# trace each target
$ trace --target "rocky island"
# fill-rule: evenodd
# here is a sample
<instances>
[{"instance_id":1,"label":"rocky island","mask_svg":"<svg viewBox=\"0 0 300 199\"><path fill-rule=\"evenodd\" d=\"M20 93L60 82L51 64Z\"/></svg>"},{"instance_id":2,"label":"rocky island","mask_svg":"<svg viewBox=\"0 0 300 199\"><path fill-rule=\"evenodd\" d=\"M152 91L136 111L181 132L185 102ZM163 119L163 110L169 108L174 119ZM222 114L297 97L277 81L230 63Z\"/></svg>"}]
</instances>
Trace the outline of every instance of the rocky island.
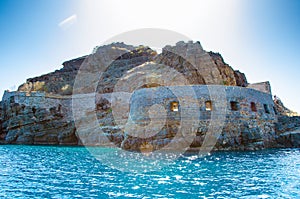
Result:
<instances>
[{"instance_id":1,"label":"rocky island","mask_svg":"<svg viewBox=\"0 0 300 199\"><path fill-rule=\"evenodd\" d=\"M62 69L38 77L30 78L15 91L5 91L0 106L0 144L58 145L114 146L127 150L141 151L145 149L156 150L163 148L186 147L193 149L200 148L204 143L216 150L255 150L269 148L300 147L300 118L298 114L286 108L278 97L273 98L270 83L266 82L252 84L248 82L245 75L224 62L222 56L218 53L204 51L199 42L179 42L174 46L165 46L160 54L146 46L133 46L122 43L118 43L97 47L91 55L81 57L64 62ZM90 95L95 105L84 109L76 110L77 96ZM100 67L101 72L95 79L83 75L81 79L79 74L96 74L99 68L93 66ZM209 144L205 137L211 137L214 142ZM155 134L148 129L152 124ZM85 106L85 100L81 99L80 104ZM97 126L90 125L91 121L96 122ZM77 118L76 111L81 114Z\"/></svg>"}]
</instances>

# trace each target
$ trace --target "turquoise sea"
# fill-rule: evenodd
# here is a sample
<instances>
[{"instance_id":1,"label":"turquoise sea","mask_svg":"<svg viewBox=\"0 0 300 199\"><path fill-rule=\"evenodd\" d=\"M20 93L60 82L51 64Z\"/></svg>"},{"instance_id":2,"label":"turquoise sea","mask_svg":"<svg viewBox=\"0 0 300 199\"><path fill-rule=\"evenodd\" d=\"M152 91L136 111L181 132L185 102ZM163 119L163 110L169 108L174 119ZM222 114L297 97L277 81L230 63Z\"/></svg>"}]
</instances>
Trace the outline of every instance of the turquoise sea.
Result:
<instances>
[{"instance_id":1,"label":"turquoise sea","mask_svg":"<svg viewBox=\"0 0 300 199\"><path fill-rule=\"evenodd\" d=\"M11 145L2 145L0 149L0 198L300 198L300 149L267 150L252 152L217 152L207 156L199 158L192 156L181 157L168 166L164 167L157 171L143 173L123 172L107 166L97 159L84 147L25 146ZM104 154L108 149L103 149Z\"/></svg>"}]
</instances>

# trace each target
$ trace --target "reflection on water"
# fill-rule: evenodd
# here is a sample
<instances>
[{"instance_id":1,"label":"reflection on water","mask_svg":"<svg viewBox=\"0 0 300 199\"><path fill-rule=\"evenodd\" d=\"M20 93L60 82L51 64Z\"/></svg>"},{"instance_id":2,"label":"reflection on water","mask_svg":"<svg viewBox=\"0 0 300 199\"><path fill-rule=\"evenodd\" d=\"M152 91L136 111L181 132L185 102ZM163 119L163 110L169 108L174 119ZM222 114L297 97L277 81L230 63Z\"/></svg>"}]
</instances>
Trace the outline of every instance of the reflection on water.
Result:
<instances>
[{"instance_id":1,"label":"reflection on water","mask_svg":"<svg viewBox=\"0 0 300 199\"><path fill-rule=\"evenodd\" d=\"M20 146L11 145L7 146L0 146L0 198L110 198L198 198L286 198L300 198L300 149L280 150L268 150L253 152L218 152L208 156L200 158L193 156L182 157L164 167L152 172L142 173L122 172L107 166L91 155L88 150L82 147L54 147L32 146ZM127 156L128 162L137 164L141 164L140 160ZM109 153L111 149L98 149L97 152ZM162 156L168 157L164 153Z\"/></svg>"}]
</instances>

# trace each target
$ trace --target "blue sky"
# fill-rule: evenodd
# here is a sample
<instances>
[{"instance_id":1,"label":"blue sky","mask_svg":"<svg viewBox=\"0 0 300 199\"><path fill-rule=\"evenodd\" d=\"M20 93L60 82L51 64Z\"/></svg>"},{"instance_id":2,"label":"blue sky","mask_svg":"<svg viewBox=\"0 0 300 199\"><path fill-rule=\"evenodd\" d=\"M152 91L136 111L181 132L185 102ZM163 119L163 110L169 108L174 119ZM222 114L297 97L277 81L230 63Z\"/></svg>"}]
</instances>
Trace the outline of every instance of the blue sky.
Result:
<instances>
[{"instance_id":1,"label":"blue sky","mask_svg":"<svg viewBox=\"0 0 300 199\"><path fill-rule=\"evenodd\" d=\"M29 78L53 71L60 68L62 62L91 52L95 46L100 45L105 41L115 35L128 31L141 28L160 28L172 30L184 34L195 41L199 40L205 49L220 52L227 63L246 74L249 82L257 82L269 80L272 86L273 93L279 96L289 108L300 112L299 93L300 80L299 76L300 64L299 58L300 54L300 1L294 0L192 0L185 1L157 0L148 1L138 0L33 0L0 0L0 7L0 94L6 89L12 89L18 86Z\"/></svg>"}]
</instances>

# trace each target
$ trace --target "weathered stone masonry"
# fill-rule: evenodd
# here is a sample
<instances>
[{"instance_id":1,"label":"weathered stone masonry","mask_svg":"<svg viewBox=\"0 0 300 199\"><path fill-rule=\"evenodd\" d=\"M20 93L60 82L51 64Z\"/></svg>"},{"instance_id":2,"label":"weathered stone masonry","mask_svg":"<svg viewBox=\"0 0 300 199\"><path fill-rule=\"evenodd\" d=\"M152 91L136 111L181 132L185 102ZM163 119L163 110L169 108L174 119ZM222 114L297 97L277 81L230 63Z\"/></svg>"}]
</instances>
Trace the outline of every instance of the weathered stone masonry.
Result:
<instances>
[{"instance_id":1,"label":"weathered stone masonry","mask_svg":"<svg viewBox=\"0 0 300 199\"><path fill-rule=\"evenodd\" d=\"M201 146L209 125L212 119L211 116L212 112L220 113L225 112L226 116L224 127L215 149L256 149L268 147L274 140L276 115L273 108L274 104L271 95L248 88L228 86L217 86L223 88L226 94L226 110L217 110L215 106L216 102L211 100L211 94L207 86L195 85L191 87L195 93L194 100L199 106L199 125L195 132L195 139L191 146L196 147ZM64 97L46 96L45 93L39 92L26 93L24 92L6 92L3 98L2 107L3 118L8 121L3 124L4 129L5 143L40 144L80 144L80 140L76 137L74 123L72 120L71 97ZM155 149L159 149L171 142L177 131L180 120L181 105L175 95L166 87L157 87L140 89L133 93L130 109L130 115L133 120L138 123L143 122L147 123L149 107L155 104L160 104L164 106L168 116L167 123L162 130L152 137L148 139L141 139L128 136L120 129L114 127L113 116L109 113L110 107L110 95L103 96L98 100L96 109L105 108L101 112L106 112L107 114L98 119L102 129L106 129L106 136L110 136L112 141L116 140L119 145L126 149L135 150L139 150L142 144L147 143L151 144ZM188 89L184 86L179 86L171 88L182 94L178 97L185 99L185 93ZM177 102L177 111L172 111L170 106L173 102ZM100 144L92 139L89 144ZM211 104L211 108L206 107L207 101ZM213 90L213 86L208 87ZM252 108L255 103L255 109ZM156 119L160 120L159 116Z\"/></svg>"},{"instance_id":2,"label":"weathered stone masonry","mask_svg":"<svg viewBox=\"0 0 300 199\"><path fill-rule=\"evenodd\" d=\"M265 148L271 146L274 141L275 129L275 124L277 117L273 108L274 103L270 94L265 93L252 89L240 87L228 86L200 86L194 85L192 87L196 95L191 95L185 92L191 88L186 86L170 87L161 87L146 89L142 89L135 92L132 97L130 113L132 120L137 123L141 124L149 122L149 108L155 104L159 104L163 106L167 112L167 123L161 131L153 138L146 140L141 139L137 142L146 142L151 144L157 149L172 141L172 135L177 133L175 129L179 129L179 123L181 119L188 121L194 117L195 107L188 107L186 111L192 113L188 115L192 118L181 118L181 105L177 97L187 100L193 101L198 104L199 117L198 119L199 123L198 127L195 131L195 138L192 147L200 147L208 130L209 124L215 119L220 117L212 118L212 112L215 115L224 114L225 121L222 132L214 149L220 149L224 150L228 149L243 149L247 150ZM210 90L214 89L216 87L224 89L226 99L218 98L220 96L212 96ZM226 105L225 110L218 110L215 105L218 101L213 101L212 98L222 100L224 100ZM128 147L134 145L139 146L131 140ZM172 90L176 90L176 93L180 93L180 96L175 96ZM164 119L159 117L151 119L158 121ZM206 107L208 101L212 107ZM179 107L174 109L174 102Z\"/></svg>"}]
</instances>

